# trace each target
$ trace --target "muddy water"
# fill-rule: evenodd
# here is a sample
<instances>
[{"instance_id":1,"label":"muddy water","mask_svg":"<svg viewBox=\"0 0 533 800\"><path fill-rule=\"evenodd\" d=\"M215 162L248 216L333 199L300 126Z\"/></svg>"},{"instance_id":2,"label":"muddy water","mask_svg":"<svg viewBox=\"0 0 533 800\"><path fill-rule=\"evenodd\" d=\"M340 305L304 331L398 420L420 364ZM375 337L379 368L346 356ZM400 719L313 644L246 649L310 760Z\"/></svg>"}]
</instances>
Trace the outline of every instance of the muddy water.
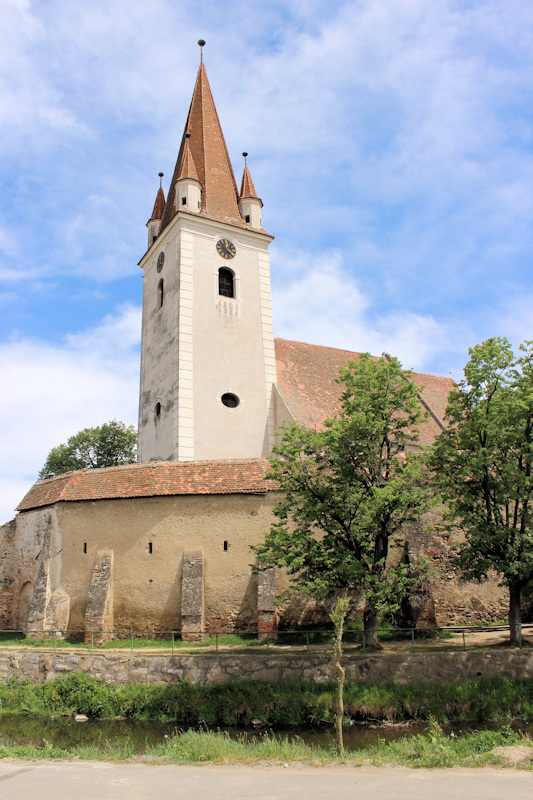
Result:
<instances>
[{"instance_id":1,"label":"muddy water","mask_svg":"<svg viewBox=\"0 0 533 800\"><path fill-rule=\"evenodd\" d=\"M176 732L176 725L168 722L124 720L90 720L78 724L71 718L34 718L8 714L0 716L0 744L23 745L31 744L40 747L47 743L65 749L71 749L78 745L115 746L128 746L136 753L144 753ZM344 740L346 749L355 750L377 743L378 739L392 740L425 732L427 728L426 723L415 723L404 726L393 727L356 724L345 729ZM231 737L243 736L250 739L266 733L279 738L299 738L308 744L327 749L334 747L334 729L323 729L315 731L271 731L265 728L252 730L226 729ZM464 724L443 726L444 732L458 734L484 728L497 728L501 725ZM533 723L513 723L513 727L533 735Z\"/></svg>"}]
</instances>

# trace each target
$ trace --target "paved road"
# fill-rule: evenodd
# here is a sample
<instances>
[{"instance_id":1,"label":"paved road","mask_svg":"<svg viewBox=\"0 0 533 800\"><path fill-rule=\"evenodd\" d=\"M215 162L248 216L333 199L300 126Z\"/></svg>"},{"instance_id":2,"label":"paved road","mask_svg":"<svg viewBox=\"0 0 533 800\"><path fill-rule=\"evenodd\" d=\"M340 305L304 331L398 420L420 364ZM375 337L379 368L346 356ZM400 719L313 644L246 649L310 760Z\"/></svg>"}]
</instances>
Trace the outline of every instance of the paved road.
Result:
<instances>
[{"instance_id":1,"label":"paved road","mask_svg":"<svg viewBox=\"0 0 533 800\"><path fill-rule=\"evenodd\" d=\"M533 772L490 769L419 770L363 767L358 769L337 767L314 768L305 766L275 767L231 767L217 766L189 767L137 764L120 765L100 762L28 762L5 760L0 762L0 799L5 800L94 800L178 800L185 798L199 800L328 800L464 800L533 800Z\"/></svg>"}]
</instances>

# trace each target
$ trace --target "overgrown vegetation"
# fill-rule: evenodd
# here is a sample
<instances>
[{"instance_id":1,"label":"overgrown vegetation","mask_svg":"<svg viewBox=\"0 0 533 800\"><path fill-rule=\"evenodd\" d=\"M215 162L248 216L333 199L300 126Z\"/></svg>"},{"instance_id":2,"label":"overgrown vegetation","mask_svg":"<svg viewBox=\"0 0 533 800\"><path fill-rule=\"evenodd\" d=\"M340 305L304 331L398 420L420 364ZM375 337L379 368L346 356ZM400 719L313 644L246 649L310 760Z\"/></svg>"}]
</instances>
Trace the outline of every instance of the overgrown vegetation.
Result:
<instances>
[{"instance_id":1,"label":"overgrown vegetation","mask_svg":"<svg viewBox=\"0 0 533 800\"><path fill-rule=\"evenodd\" d=\"M249 726L253 719L273 728L313 728L333 724L335 720L337 687L335 683L315 683L302 681L277 683L247 680L233 681L222 685L196 686L184 680L162 685L140 684L109 684L80 672L42 683L18 682L14 679L0 683L0 712L45 715L83 713L96 718L124 717L173 721L179 726ZM403 685L388 683L347 682L344 694L344 719L401 721L408 720L466 721L473 724L514 719L533 720L533 680L502 678L494 680L472 679L456 685L442 685L434 683Z\"/></svg>"},{"instance_id":2,"label":"overgrown vegetation","mask_svg":"<svg viewBox=\"0 0 533 800\"><path fill-rule=\"evenodd\" d=\"M323 749L310 746L297 739L275 739L267 735L251 739L244 736L235 739L224 733L187 731L177 733L149 751L148 757L153 763L154 757L164 762L184 764L224 764L283 763L298 762L319 766L333 763L357 766L362 764L387 765L400 765L412 767L438 767L503 765L504 761L500 755L492 753L495 748L521 745L530 748L533 757L533 740L505 726L497 731L479 731L457 736L447 736L434 720L428 732L388 743L383 740L367 749L347 752L341 756ZM129 747L115 747L108 743L98 746L80 745L68 751L46 743L43 747L28 745L0 745L0 758L6 757L30 759L41 758L69 760L75 758L98 760L127 760L134 755ZM524 764L531 767L531 758Z\"/></svg>"}]
</instances>

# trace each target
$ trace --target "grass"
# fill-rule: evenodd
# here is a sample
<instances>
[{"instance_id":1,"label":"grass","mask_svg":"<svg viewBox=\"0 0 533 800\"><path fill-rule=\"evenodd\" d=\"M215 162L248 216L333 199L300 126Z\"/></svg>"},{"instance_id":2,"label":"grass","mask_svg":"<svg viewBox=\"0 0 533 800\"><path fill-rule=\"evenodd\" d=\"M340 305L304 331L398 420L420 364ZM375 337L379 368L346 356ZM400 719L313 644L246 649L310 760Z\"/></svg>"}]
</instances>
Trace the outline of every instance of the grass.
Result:
<instances>
[{"instance_id":1,"label":"grass","mask_svg":"<svg viewBox=\"0 0 533 800\"><path fill-rule=\"evenodd\" d=\"M437 722L433 721L427 734L420 734L388 743L382 741L366 749L346 753L341 757L334 752L310 746L297 739L291 741L287 738L278 741L266 735L249 741L245 736L233 739L224 733L187 731L177 733L147 753L146 760L183 764L285 764L297 762L317 766L332 764L359 766L363 764L433 768L454 767L476 767L492 765L506 766L505 760L491 752L494 748L521 745L531 749L531 757L523 766L533 769L533 740L505 726L498 731L480 731L458 736L446 736ZM36 758L70 760L77 758L87 760L128 760L134 755L129 747L115 747L110 744L85 746L81 745L69 751L45 743L44 747L0 745L0 757L32 759Z\"/></svg>"},{"instance_id":2,"label":"grass","mask_svg":"<svg viewBox=\"0 0 533 800\"><path fill-rule=\"evenodd\" d=\"M221 634L208 636L197 642L188 641L184 642L176 635L173 644L171 634L166 634L165 638L150 638L139 633L134 635L134 649L149 649L169 651L173 646L175 650L184 649L200 649L218 646L233 647L261 647L266 645L266 640L258 640L256 636L244 634ZM72 648L84 650L91 650L91 643L82 641L77 634L54 640L53 635L39 638L26 636L21 632L11 631L0 631L0 646L21 646L31 648ZM110 640L103 644L94 644L94 650L131 650L131 636L125 632L121 637Z\"/></svg>"},{"instance_id":3,"label":"grass","mask_svg":"<svg viewBox=\"0 0 533 800\"><path fill-rule=\"evenodd\" d=\"M380 766L391 764L402 766L432 768L436 767L440 768L464 766L475 767L502 764L502 758L491 753L494 748L521 745L531 748L531 754L529 768L533 768L533 740L505 726L496 731L476 731L465 735L453 736L446 736L436 721L432 721L429 733L421 734L387 743L381 743L368 749L368 755L373 765Z\"/></svg>"},{"instance_id":4,"label":"grass","mask_svg":"<svg viewBox=\"0 0 533 800\"><path fill-rule=\"evenodd\" d=\"M40 715L83 713L94 718L130 718L170 721L182 726L249 726L253 719L273 728L315 728L333 723L335 711L336 683L317 683L304 680L280 683L251 680L236 680L220 685L197 686L181 679L169 684L132 683L121 685L93 678L83 672L76 672L47 681L32 684L26 679L20 682L14 678L0 683L0 712ZM409 684L350 682L346 683L344 700L346 717L358 721L371 720L401 721L435 719L439 722L451 721L481 723L511 720L533 720L533 680L500 678L494 680L473 678L458 684Z\"/></svg>"}]
</instances>

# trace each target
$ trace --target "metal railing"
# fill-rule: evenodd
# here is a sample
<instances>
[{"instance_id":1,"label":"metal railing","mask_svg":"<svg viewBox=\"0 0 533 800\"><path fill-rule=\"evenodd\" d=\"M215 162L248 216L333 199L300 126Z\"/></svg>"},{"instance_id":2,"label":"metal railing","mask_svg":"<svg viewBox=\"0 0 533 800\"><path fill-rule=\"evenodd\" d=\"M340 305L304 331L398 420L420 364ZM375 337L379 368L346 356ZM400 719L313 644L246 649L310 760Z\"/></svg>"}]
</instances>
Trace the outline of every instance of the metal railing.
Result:
<instances>
[{"instance_id":1,"label":"metal railing","mask_svg":"<svg viewBox=\"0 0 533 800\"><path fill-rule=\"evenodd\" d=\"M334 634L331 629L298 629L261 632L256 627L225 632L207 632L198 640L183 639L181 632L168 630L150 631L118 630L95 632L85 632L81 630L53 631L23 630L0 630L0 646L51 647L55 650L82 650L91 652L109 650L149 651L153 654L169 651L173 655L177 649L209 650L213 649L218 653L221 648L264 648L267 654L272 648L285 651L303 651L309 652L333 645ZM369 631L346 629L343 636L345 652L350 648L358 648L364 655L367 651L369 634L376 633L380 644L385 646L383 652L398 651L459 650L477 649L509 643L509 625L466 626L452 625L435 628L379 628ZM533 645L533 638L524 639L533 629L533 624L518 624L517 629L516 646L521 649L524 644ZM486 634L492 634L492 641L486 642Z\"/></svg>"}]
</instances>

